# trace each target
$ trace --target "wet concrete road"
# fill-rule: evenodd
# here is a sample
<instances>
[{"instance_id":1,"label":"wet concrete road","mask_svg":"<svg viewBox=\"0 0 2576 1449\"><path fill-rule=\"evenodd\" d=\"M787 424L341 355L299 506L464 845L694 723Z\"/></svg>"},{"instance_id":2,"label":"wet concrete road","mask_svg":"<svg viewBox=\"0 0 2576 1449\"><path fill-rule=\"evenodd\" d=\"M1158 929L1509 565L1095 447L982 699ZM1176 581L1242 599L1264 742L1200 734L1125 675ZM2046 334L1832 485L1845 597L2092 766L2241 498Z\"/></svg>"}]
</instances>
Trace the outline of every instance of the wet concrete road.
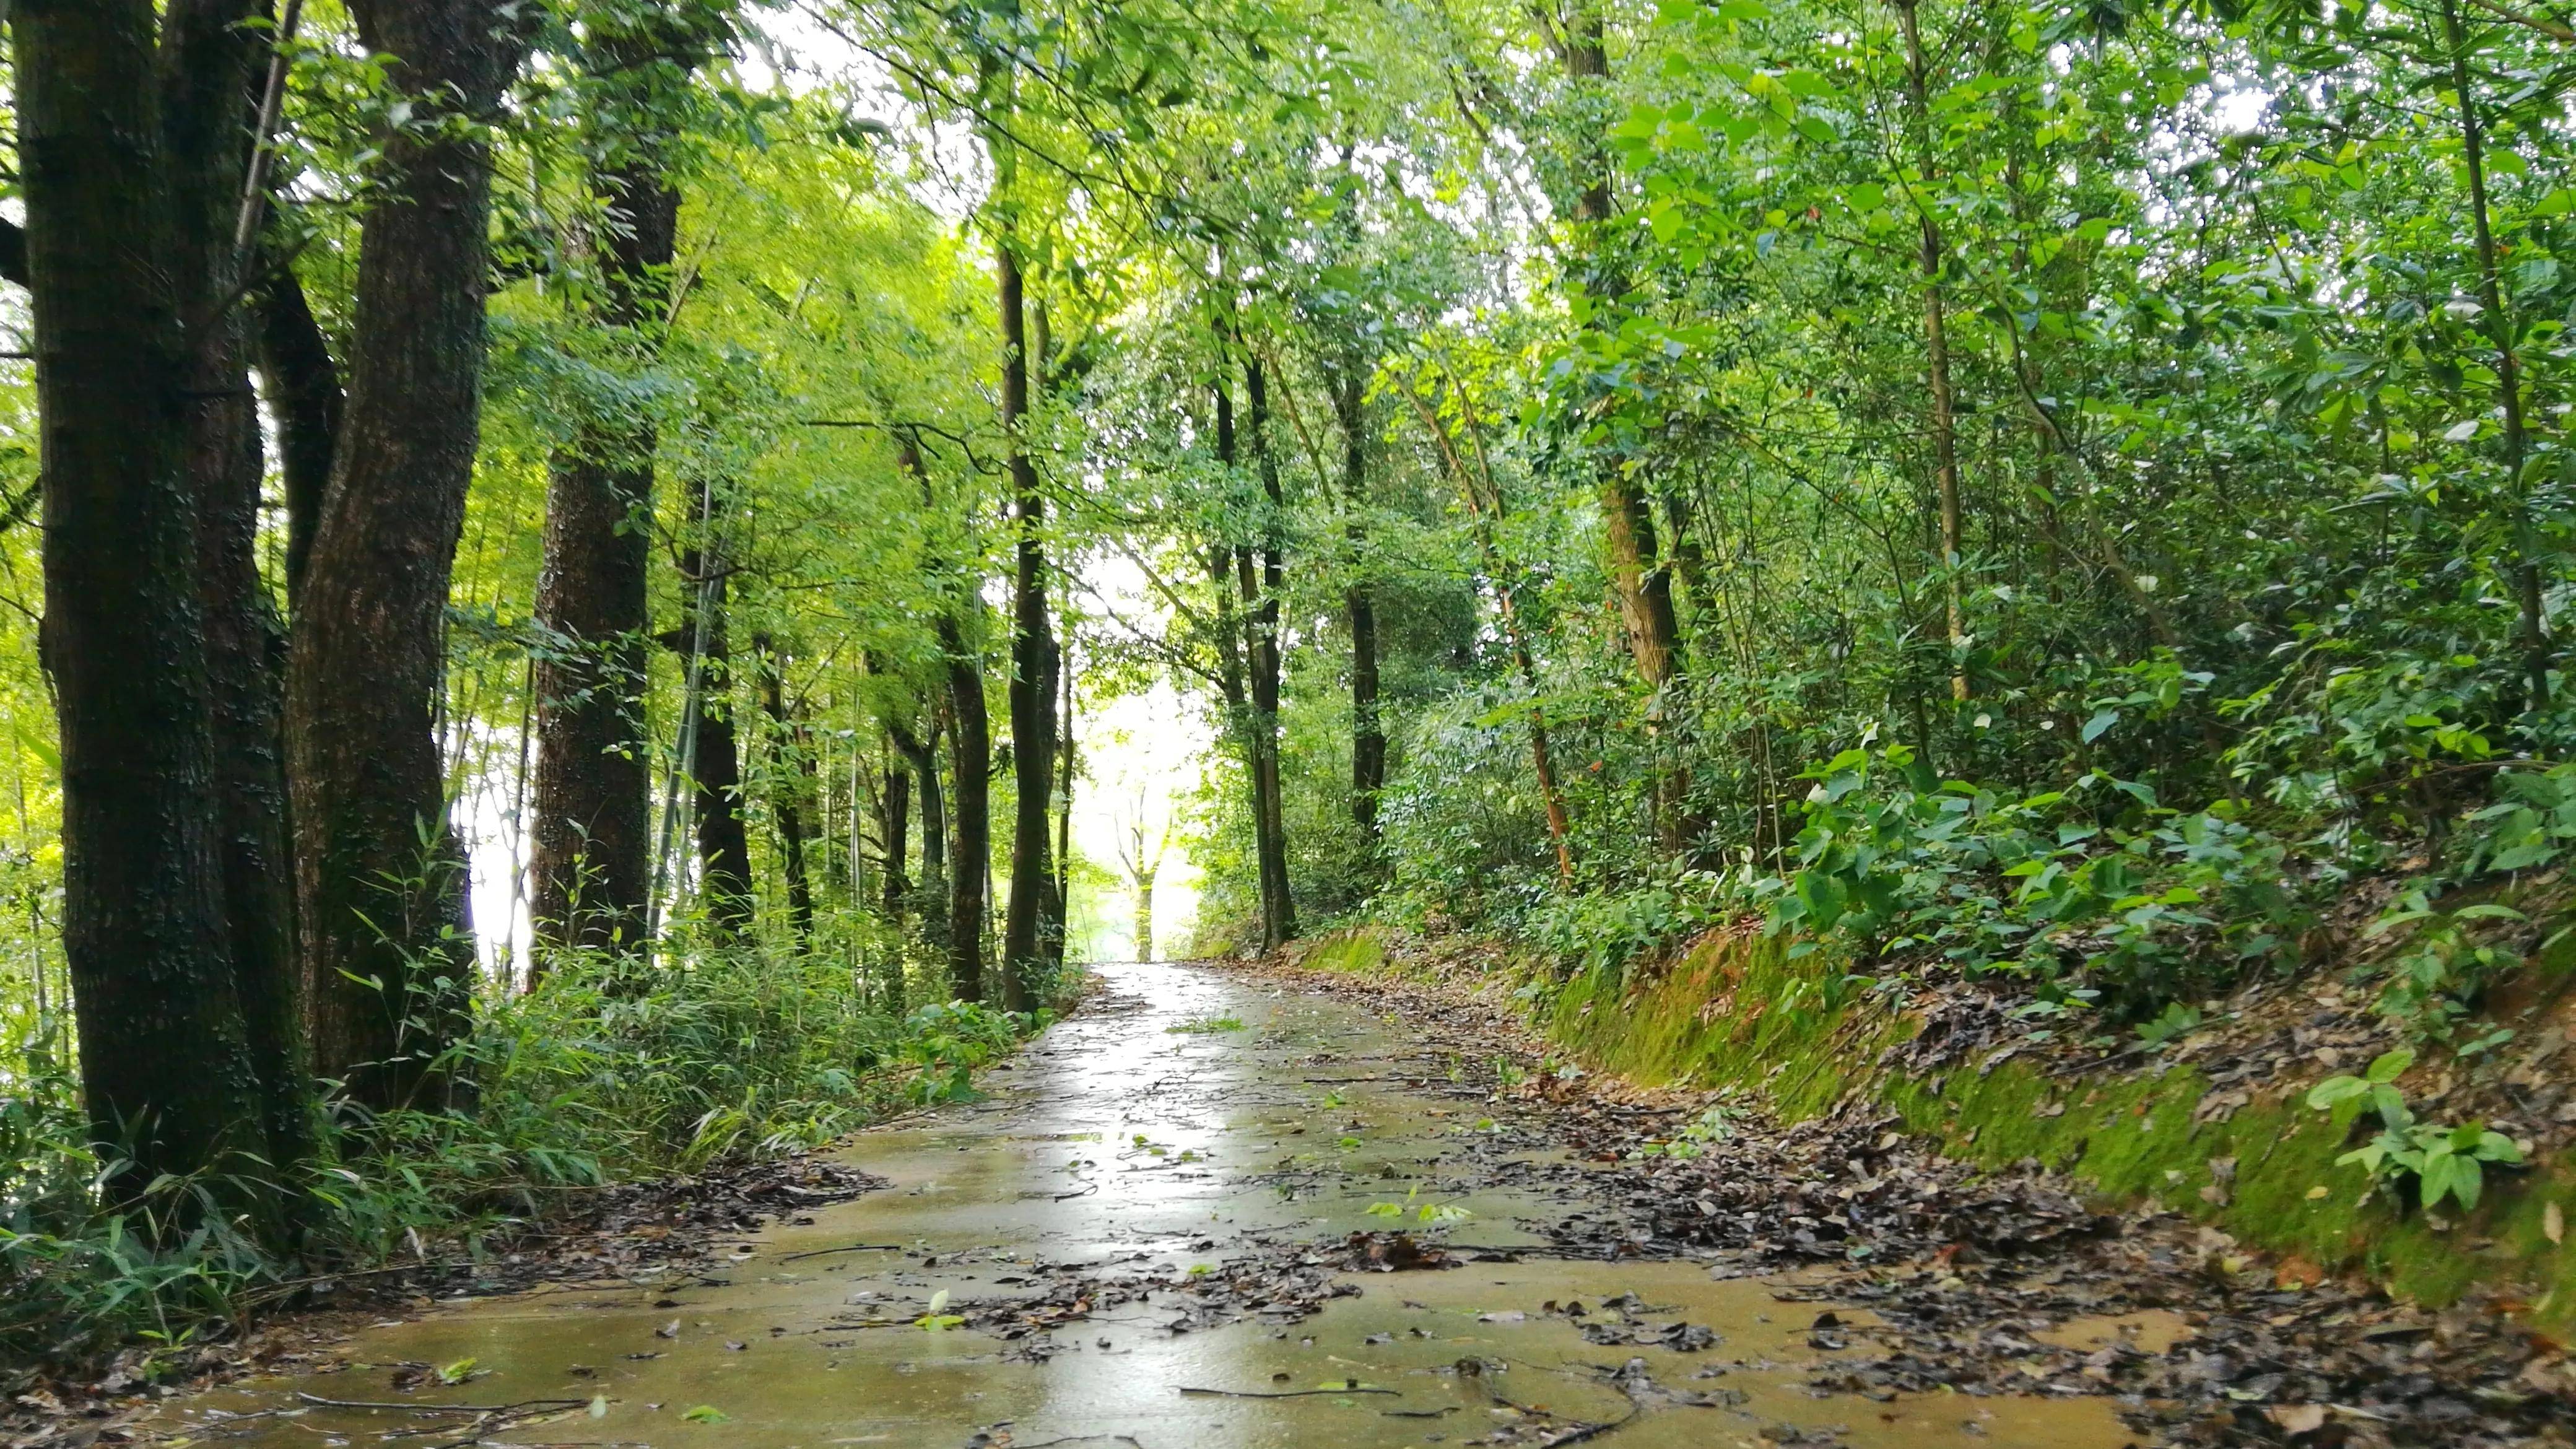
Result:
<instances>
[{"instance_id":1,"label":"wet concrete road","mask_svg":"<svg viewBox=\"0 0 2576 1449\"><path fill-rule=\"evenodd\" d=\"M1533 1246L1569 1203L1506 1190L1443 1195L1466 1134L1491 1131L1471 1096L1406 1085L1392 1059L1408 1050L1401 1029L1344 1002L1188 966L1108 966L1105 997L985 1079L986 1100L942 1107L858 1136L840 1154L894 1186L741 1240L724 1271L680 1285L561 1288L443 1306L421 1320L363 1332L340 1373L249 1383L173 1405L156 1426L163 1441L271 1446L493 1444L811 1449L847 1445L989 1446L1091 1443L1170 1449L1574 1442L1563 1435L1622 1446L1757 1446L1780 1442L2089 1449L2131 1443L2106 1400L1919 1395L1887 1402L1811 1396L1802 1383L1834 1350L1809 1342L1819 1304L1777 1301L1763 1280L1716 1280L1692 1261L1599 1263L1529 1256L1438 1271L1348 1274L1360 1291L1296 1322L1274 1317L1175 1334L1169 1293L1011 1341L968 1327L921 1327L935 1300L948 1312L1056 1283L1038 1265L1096 1264L1100 1273L1179 1277L1260 1247L1389 1228L1392 1203L1412 1227L1488 1251ZM1544 1304L1628 1294L1718 1336L1701 1351L1597 1346ZM472 1362L461 1384L392 1389L392 1365ZM420 1412L421 1406L531 1404L502 1418Z\"/></svg>"}]
</instances>

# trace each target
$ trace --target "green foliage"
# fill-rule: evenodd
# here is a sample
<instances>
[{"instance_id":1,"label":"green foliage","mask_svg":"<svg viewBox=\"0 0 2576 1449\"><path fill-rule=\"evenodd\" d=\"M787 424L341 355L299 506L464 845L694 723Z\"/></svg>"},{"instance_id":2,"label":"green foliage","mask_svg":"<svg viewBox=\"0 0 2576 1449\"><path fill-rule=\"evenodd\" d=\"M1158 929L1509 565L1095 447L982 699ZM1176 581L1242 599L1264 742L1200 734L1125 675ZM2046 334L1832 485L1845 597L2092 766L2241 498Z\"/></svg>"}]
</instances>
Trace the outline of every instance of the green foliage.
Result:
<instances>
[{"instance_id":1,"label":"green foliage","mask_svg":"<svg viewBox=\"0 0 2576 1449\"><path fill-rule=\"evenodd\" d=\"M1962 781L1937 781L1906 746L1852 751L1813 767L1794 874L1759 887L1770 898L1769 928L1812 938L1791 948L1793 955L1839 940L1865 957L1900 957L1916 951L1972 973L2009 970L2032 981L2034 1010L2051 1013L2100 1001L2120 1015L2143 1013L2287 955L2312 914L2286 843L2219 810L2180 811L2163 806L2149 787L2091 772L2065 787L2015 799Z\"/></svg>"},{"instance_id":2,"label":"green foliage","mask_svg":"<svg viewBox=\"0 0 2576 1449\"><path fill-rule=\"evenodd\" d=\"M0 1356L18 1360L75 1358L139 1335L172 1346L280 1295L300 1271L370 1267L405 1260L428 1245L467 1262L601 1185L819 1146L902 1104L951 1100L971 1094L972 1071L1044 1023L969 1003L927 1004L898 1019L870 1010L851 992L849 967L812 956L749 947L699 952L646 974L614 959L565 952L534 991L487 1002L452 1062L475 1086L471 1110L333 1115L327 1153L311 1176L306 1263L300 1265L213 1225L168 1242L150 1225L201 1184L156 1183L140 1202L96 1206L64 1181L96 1170L66 1089L0 1102L1 1175Z\"/></svg>"},{"instance_id":3,"label":"green foliage","mask_svg":"<svg viewBox=\"0 0 2576 1449\"><path fill-rule=\"evenodd\" d=\"M2305 1099L2311 1109L2331 1112L2337 1126L2347 1126L2364 1108L2376 1114L2380 1128L2369 1141L2337 1158L2337 1165L2360 1165L2372 1185L2394 1194L2411 1181L2420 1204L2428 1213L2449 1198L2463 1211L2476 1209L2482 1197L2486 1165L2522 1165L2522 1154L2510 1139L2475 1122L2449 1126L2417 1121L2394 1082L2414 1063L2414 1052L2400 1048L2377 1057L2362 1076L2334 1076L2313 1087Z\"/></svg>"}]
</instances>

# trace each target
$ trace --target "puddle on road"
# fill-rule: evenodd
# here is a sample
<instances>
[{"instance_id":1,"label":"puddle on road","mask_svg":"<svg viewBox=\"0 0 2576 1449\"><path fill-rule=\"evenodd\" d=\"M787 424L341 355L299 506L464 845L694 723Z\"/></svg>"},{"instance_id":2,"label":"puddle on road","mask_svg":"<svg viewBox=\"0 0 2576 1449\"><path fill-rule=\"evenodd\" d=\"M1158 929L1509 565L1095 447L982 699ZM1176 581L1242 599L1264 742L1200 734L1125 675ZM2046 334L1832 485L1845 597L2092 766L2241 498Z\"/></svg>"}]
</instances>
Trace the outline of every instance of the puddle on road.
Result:
<instances>
[{"instance_id":1,"label":"puddle on road","mask_svg":"<svg viewBox=\"0 0 2576 1449\"><path fill-rule=\"evenodd\" d=\"M1466 1191L1461 1166L1480 1127L1479 1099L1436 1078L1408 1086L1380 1023L1342 1002L1270 994L1210 971L1110 966L1111 1007L1060 1026L988 1082L991 1098L860 1136L843 1154L895 1186L741 1241L750 1250L708 1282L547 1290L444 1307L423 1320L361 1333L344 1372L249 1383L173 1405L156 1426L160 1441L282 1446L467 1443L787 1449L848 1445L964 1446L1122 1435L1142 1449L1272 1449L1465 1444L1534 1425L1628 1420L1602 1440L1626 1447L1776 1443L2108 1449L2131 1442L2106 1399L1913 1395L1887 1401L1810 1395L1808 1373L1871 1346L1862 1336L1814 1332L1822 1304L1779 1301L1761 1280L1713 1280L1692 1262L1481 1261L1448 1271L1351 1275L1360 1292L1288 1326L1251 1322L1174 1335L1165 1300L1130 1303L1019 1341L913 1325L942 1290L954 1305L1033 1293L1053 1282L1032 1260L1174 1277L1265 1242L1321 1241L1390 1224L1368 1208L1391 1201L1464 1210L1445 1230L1453 1241L1499 1250L1540 1240L1521 1220L1560 1217L1567 1201L1528 1190ZM1582 1325L1617 1323L1624 1293L1640 1324L1697 1324L1716 1336L1695 1350L1587 1341ZM472 1379L407 1395L391 1387L392 1365L470 1360ZM495 1421L416 1414L411 1404L524 1405L547 1399L562 1407ZM1168 1025L1222 1015L1244 1021L1242 1033L1171 1034ZM1629 1359L1640 1360L1652 1388L1617 1382ZM2058 1329L2115 1338L2119 1323Z\"/></svg>"}]
</instances>

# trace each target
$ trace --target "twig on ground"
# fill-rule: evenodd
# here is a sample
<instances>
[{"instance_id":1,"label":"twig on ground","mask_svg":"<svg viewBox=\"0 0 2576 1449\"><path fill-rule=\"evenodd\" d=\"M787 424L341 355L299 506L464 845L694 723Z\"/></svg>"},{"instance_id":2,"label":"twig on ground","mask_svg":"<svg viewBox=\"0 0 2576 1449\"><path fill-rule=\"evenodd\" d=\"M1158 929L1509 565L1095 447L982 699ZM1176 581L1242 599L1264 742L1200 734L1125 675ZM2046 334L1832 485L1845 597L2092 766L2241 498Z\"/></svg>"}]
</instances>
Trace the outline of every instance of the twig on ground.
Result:
<instances>
[{"instance_id":1,"label":"twig on ground","mask_svg":"<svg viewBox=\"0 0 2576 1449\"><path fill-rule=\"evenodd\" d=\"M786 1255L778 1260L783 1263L818 1257L858 1251L902 1251L901 1245L879 1244L855 1244L842 1247L805 1251Z\"/></svg>"},{"instance_id":2,"label":"twig on ground","mask_svg":"<svg viewBox=\"0 0 2576 1449\"><path fill-rule=\"evenodd\" d=\"M1373 1387L1324 1388L1282 1391L1245 1391L1183 1386L1177 1391L1186 1396L1213 1396L1246 1399L1289 1399L1314 1396L1332 1396L1354 1394L1368 1394L1400 1397L1400 1392L1391 1388Z\"/></svg>"},{"instance_id":3,"label":"twig on ground","mask_svg":"<svg viewBox=\"0 0 2576 1449\"><path fill-rule=\"evenodd\" d=\"M320 1407L389 1410L426 1414L504 1414L533 1409L576 1407L586 1407L590 1401L586 1399L533 1399L498 1405L465 1405L391 1401L375 1401L332 1399L299 1390L297 1397L301 1402Z\"/></svg>"}]
</instances>

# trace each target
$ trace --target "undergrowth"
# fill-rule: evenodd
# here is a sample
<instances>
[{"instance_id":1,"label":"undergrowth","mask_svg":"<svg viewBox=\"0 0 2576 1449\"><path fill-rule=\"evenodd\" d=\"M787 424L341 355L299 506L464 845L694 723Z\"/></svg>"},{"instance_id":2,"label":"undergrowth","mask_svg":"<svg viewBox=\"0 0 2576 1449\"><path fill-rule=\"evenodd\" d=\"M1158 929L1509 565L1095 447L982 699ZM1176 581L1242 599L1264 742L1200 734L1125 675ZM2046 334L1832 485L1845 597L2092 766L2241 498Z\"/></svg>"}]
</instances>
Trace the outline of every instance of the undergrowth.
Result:
<instances>
[{"instance_id":1,"label":"undergrowth","mask_svg":"<svg viewBox=\"0 0 2576 1449\"><path fill-rule=\"evenodd\" d=\"M27 1043L0 1088L0 1366L75 1362L130 1342L176 1351L296 1291L314 1277L411 1262L478 1261L511 1236L601 1186L818 1146L902 1104L945 1100L969 1093L973 1071L1043 1022L963 1002L899 1009L846 962L747 946L694 949L644 970L601 956L566 954L525 994L491 993L449 1062L462 1106L368 1114L341 1100L323 1103L323 1151L294 1196L304 1209L300 1254L265 1252L203 1205L221 1199L206 1182L161 1180L128 1201L100 1201L98 1185L118 1176L86 1140L71 1068L43 1037ZM199 1224L178 1235L159 1230L176 1222Z\"/></svg>"}]
</instances>

